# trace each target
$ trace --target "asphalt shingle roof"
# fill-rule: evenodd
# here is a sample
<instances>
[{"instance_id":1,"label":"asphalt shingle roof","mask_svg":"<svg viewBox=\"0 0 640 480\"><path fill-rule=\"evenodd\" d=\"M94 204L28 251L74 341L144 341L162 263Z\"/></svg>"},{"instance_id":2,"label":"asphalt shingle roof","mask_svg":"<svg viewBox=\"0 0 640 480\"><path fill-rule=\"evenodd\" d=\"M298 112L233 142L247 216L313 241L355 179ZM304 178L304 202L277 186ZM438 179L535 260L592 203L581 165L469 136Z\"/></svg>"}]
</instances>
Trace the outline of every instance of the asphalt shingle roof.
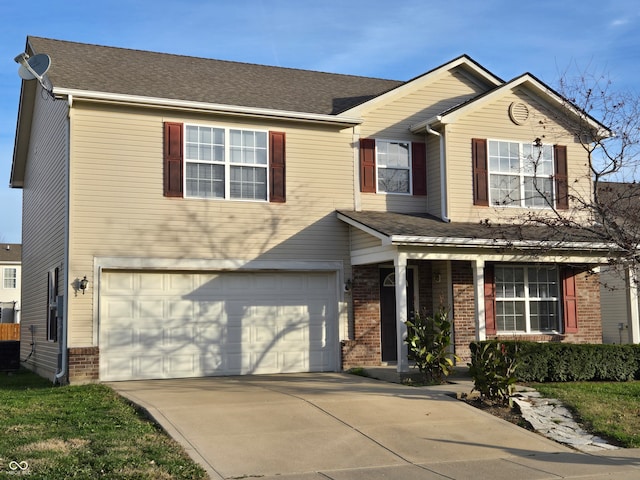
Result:
<instances>
[{"instance_id":1,"label":"asphalt shingle roof","mask_svg":"<svg viewBox=\"0 0 640 480\"><path fill-rule=\"evenodd\" d=\"M47 53L51 58L51 65L48 76L54 87L180 100L318 114L336 114L404 84L399 81L234 62L87 44L30 36L27 41L35 53Z\"/></svg>"},{"instance_id":2,"label":"asphalt shingle roof","mask_svg":"<svg viewBox=\"0 0 640 480\"><path fill-rule=\"evenodd\" d=\"M566 242L602 242L601 238L588 231L574 228L553 228L537 225L523 225L493 224L462 222L444 222L440 219L428 214L416 213L406 214L402 213L371 211L339 211L339 213L387 237L400 236L419 238L441 239L441 245L447 245L447 239L456 240L464 239L494 241L497 246L502 246L506 243L513 242L541 241L560 244Z\"/></svg>"},{"instance_id":3,"label":"asphalt shingle roof","mask_svg":"<svg viewBox=\"0 0 640 480\"><path fill-rule=\"evenodd\" d=\"M14 244L0 243L0 263L17 262L21 262L21 244Z\"/></svg>"}]
</instances>

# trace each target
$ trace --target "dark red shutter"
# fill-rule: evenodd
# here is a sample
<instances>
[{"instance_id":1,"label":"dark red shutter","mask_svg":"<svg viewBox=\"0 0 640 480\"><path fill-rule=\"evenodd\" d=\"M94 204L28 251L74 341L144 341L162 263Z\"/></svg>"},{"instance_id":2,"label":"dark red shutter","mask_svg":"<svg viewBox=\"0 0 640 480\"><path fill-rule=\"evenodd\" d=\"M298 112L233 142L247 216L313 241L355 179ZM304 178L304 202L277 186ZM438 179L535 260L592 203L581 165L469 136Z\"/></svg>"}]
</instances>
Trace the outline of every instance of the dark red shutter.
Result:
<instances>
[{"instance_id":1,"label":"dark red shutter","mask_svg":"<svg viewBox=\"0 0 640 480\"><path fill-rule=\"evenodd\" d=\"M286 155L285 150L285 133L272 131L269 134L269 140L270 158L269 162L270 174L270 196L269 201L276 203L286 203L286 180L285 159Z\"/></svg>"},{"instance_id":2,"label":"dark red shutter","mask_svg":"<svg viewBox=\"0 0 640 480\"><path fill-rule=\"evenodd\" d=\"M556 145L554 147L555 171L556 205L556 209L569 209L568 194L568 178L567 155L567 150L566 146Z\"/></svg>"},{"instance_id":3,"label":"dark red shutter","mask_svg":"<svg viewBox=\"0 0 640 480\"><path fill-rule=\"evenodd\" d=\"M487 144L486 139L472 139L473 178L473 197L474 205L489 206L488 189Z\"/></svg>"},{"instance_id":4,"label":"dark red shutter","mask_svg":"<svg viewBox=\"0 0 640 480\"><path fill-rule=\"evenodd\" d=\"M413 195L427 195L426 147L425 143L419 142L412 142L412 179Z\"/></svg>"},{"instance_id":5,"label":"dark red shutter","mask_svg":"<svg viewBox=\"0 0 640 480\"><path fill-rule=\"evenodd\" d=\"M493 265L485 264L484 273L484 291L485 313L485 330L487 335L494 335L497 333L496 320L496 305L495 282L495 270Z\"/></svg>"},{"instance_id":6,"label":"dark red shutter","mask_svg":"<svg viewBox=\"0 0 640 480\"><path fill-rule=\"evenodd\" d=\"M574 269L570 267L566 267L561 268L563 304L564 324L564 333L578 333L577 307L577 301L575 275Z\"/></svg>"},{"instance_id":7,"label":"dark red shutter","mask_svg":"<svg viewBox=\"0 0 640 480\"><path fill-rule=\"evenodd\" d=\"M375 139L360 139L360 186L361 192L370 193L376 193L375 172Z\"/></svg>"},{"instance_id":8,"label":"dark red shutter","mask_svg":"<svg viewBox=\"0 0 640 480\"><path fill-rule=\"evenodd\" d=\"M170 197L183 197L183 123L178 123L164 122L164 195Z\"/></svg>"}]
</instances>

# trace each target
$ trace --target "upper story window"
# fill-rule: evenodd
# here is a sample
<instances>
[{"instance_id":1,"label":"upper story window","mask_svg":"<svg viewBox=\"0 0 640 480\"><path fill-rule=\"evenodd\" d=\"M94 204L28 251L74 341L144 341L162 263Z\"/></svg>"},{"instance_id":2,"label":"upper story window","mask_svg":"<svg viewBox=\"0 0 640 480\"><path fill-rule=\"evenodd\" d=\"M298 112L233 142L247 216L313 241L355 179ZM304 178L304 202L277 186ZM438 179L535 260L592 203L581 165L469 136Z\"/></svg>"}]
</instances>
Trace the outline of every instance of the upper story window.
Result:
<instances>
[{"instance_id":1,"label":"upper story window","mask_svg":"<svg viewBox=\"0 0 640 480\"><path fill-rule=\"evenodd\" d=\"M473 192L473 204L479 206L501 206L569 209L569 201L567 147L562 145L544 145L537 139L530 143L490 140L475 137L472 141Z\"/></svg>"},{"instance_id":2,"label":"upper story window","mask_svg":"<svg viewBox=\"0 0 640 480\"><path fill-rule=\"evenodd\" d=\"M411 165L410 142L403 142L380 140L376 140L377 188L378 192L410 194Z\"/></svg>"},{"instance_id":3,"label":"upper story window","mask_svg":"<svg viewBox=\"0 0 640 480\"><path fill-rule=\"evenodd\" d=\"M418 196L427 194L426 144L421 142L392 141L369 138L362 138L359 143L360 171L360 191L366 193L386 193L401 194Z\"/></svg>"},{"instance_id":4,"label":"upper story window","mask_svg":"<svg viewBox=\"0 0 640 480\"><path fill-rule=\"evenodd\" d=\"M500 206L537 207L548 207L554 205L554 184L553 180L554 166L553 147L549 145L536 145L529 143L523 143L488 140L488 147L489 187L490 204Z\"/></svg>"},{"instance_id":5,"label":"upper story window","mask_svg":"<svg viewBox=\"0 0 640 480\"><path fill-rule=\"evenodd\" d=\"M185 197L257 200L266 201L268 196L268 139L266 131L258 131L191 125L187 125L185 143Z\"/></svg>"},{"instance_id":6,"label":"upper story window","mask_svg":"<svg viewBox=\"0 0 640 480\"><path fill-rule=\"evenodd\" d=\"M17 289L17 268L8 267L3 269L3 288L8 289Z\"/></svg>"}]
</instances>

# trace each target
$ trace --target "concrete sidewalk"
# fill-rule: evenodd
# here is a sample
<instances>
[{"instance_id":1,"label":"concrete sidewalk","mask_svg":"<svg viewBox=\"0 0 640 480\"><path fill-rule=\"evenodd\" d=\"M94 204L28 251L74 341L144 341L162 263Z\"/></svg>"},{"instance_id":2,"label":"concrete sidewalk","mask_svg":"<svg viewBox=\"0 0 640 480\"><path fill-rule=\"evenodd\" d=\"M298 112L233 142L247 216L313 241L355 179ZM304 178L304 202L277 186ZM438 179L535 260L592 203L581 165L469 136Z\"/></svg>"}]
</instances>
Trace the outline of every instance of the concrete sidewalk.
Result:
<instances>
[{"instance_id":1,"label":"concrete sidewalk","mask_svg":"<svg viewBox=\"0 0 640 480\"><path fill-rule=\"evenodd\" d=\"M447 395L457 390L470 391L469 385L462 380L456 384L434 387L410 387L344 374L328 373L229 377L121 382L108 384L115 390L147 410L209 473L212 479L255 477L286 480L399 479L545 479L569 478L594 479L613 478L623 480L640 478L640 450L617 450L604 455L590 455L577 452L469 406Z\"/></svg>"}]
</instances>

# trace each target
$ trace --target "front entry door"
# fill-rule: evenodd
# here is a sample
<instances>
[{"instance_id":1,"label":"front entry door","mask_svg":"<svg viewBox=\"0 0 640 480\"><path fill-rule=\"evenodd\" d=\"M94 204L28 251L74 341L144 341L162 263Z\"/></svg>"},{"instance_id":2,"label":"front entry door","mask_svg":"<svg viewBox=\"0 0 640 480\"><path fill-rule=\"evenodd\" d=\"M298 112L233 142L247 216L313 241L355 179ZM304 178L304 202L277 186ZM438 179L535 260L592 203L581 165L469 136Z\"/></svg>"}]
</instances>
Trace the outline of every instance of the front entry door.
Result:
<instances>
[{"instance_id":1,"label":"front entry door","mask_svg":"<svg viewBox=\"0 0 640 480\"><path fill-rule=\"evenodd\" d=\"M396 342L397 334L396 311L395 284L395 270L392 268L382 268L380 271L380 299L381 321L381 335L382 361L387 362L393 362L397 361L397 346ZM412 318L414 311L414 293L413 270L407 267L407 304L408 308L407 315L408 319Z\"/></svg>"}]
</instances>

